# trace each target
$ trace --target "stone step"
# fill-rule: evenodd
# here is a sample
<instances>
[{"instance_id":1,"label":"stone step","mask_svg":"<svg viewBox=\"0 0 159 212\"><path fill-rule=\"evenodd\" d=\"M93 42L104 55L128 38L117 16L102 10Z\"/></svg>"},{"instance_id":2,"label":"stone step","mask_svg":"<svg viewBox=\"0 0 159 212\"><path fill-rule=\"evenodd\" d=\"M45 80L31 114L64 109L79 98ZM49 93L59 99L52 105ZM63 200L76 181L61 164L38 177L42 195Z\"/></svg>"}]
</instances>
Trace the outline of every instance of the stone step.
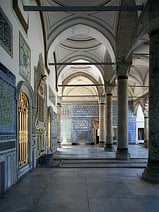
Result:
<instances>
[{"instance_id":1,"label":"stone step","mask_svg":"<svg viewBox=\"0 0 159 212\"><path fill-rule=\"evenodd\" d=\"M70 159L57 159L57 158L50 161L49 165L53 167L64 168L145 168L147 164L147 159L133 159L125 160L107 159Z\"/></svg>"}]
</instances>

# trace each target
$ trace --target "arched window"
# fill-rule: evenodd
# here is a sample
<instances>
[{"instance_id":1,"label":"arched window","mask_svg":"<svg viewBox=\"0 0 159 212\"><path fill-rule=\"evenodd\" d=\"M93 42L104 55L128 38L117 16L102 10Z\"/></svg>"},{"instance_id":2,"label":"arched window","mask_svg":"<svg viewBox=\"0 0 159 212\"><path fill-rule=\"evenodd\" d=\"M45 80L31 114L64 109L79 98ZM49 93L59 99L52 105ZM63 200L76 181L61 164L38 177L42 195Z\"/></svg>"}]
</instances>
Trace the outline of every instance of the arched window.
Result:
<instances>
[{"instance_id":1,"label":"arched window","mask_svg":"<svg viewBox=\"0 0 159 212\"><path fill-rule=\"evenodd\" d=\"M29 141L28 134L28 114L29 104L28 99L25 93L21 92L23 93L20 93L19 102L19 121L19 168L21 168L28 164L28 155L29 151L28 146Z\"/></svg>"}]
</instances>

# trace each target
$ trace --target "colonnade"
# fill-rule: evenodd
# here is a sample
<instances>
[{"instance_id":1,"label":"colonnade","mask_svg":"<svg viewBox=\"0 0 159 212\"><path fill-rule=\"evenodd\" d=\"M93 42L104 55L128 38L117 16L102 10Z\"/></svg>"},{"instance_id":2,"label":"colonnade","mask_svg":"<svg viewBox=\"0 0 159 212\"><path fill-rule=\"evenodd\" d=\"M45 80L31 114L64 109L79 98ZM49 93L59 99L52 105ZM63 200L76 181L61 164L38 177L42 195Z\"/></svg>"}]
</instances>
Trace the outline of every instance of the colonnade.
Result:
<instances>
[{"instance_id":1,"label":"colonnade","mask_svg":"<svg viewBox=\"0 0 159 212\"><path fill-rule=\"evenodd\" d=\"M128 151L128 98L127 94L128 86L128 78L127 74L128 72L128 68L129 68L127 64L123 64L117 68L118 91L117 94L118 100L117 98L118 106L118 141L117 145L116 158L119 159L129 159L130 155ZM112 128L112 96L111 91L109 88L106 96L106 100L103 100L101 104L101 99L99 102L99 130L100 132L99 137L99 141L100 147L104 142L104 147L105 151L114 151L113 147ZM106 114L105 116L103 115Z\"/></svg>"},{"instance_id":2,"label":"colonnade","mask_svg":"<svg viewBox=\"0 0 159 212\"><path fill-rule=\"evenodd\" d=\"M147 22L145 22L145 28L147 28L147 33L149 33L150 56L149 59L149 118L148 115L148 107L146 112L144 110L145 124L145 129L144 134L145 146L148 146L148 161L147 166L142 174L142 178L151 181L159 183L159 61L159 8L159 2L154 0L148 0L145 12L148 17ZM116 156L117 159L122 159L126 160L130 158L130 154L128 150L128 97L127 93L128 89L128 70L129 68L127 64L121 63L121 65L117 67L117 72L118 90L117 94L118 110L118 138ZM99 146L104 147L105 151L113 151L112 138L112 96L111 92L106 93L107 98L102 97L99 101Z\"/></svg>"},{"instance_id":3,"label":"colonnade","mask_svg":"<svg viewBox=\"0 0 159 212\"><path fill-rule=\"evenodd\" d=\"M149 23L146 23L147 31L149 34L150 55L149 58L149 108L145 108L144 114L145 124L144 140L146 148L148 145L148 161L147 166L142 174L142 178L154 182L159 183L159 108L159 61L159 12L158 7L159 9L159 3L154 0L149 0L147 4L148 17ZM126 70L120 70L124 67L121 66L117 71L118 89L118 143L116 155L116 159L129 159L130 155L128 151L128 104L127 93L128 79L127 75ZM106 146L108 145L107 142L110 142L109 138L106 142ZM111 128L110 123L106 124ZM147 115L149 110L149 116ZM110 130L107 129L108 133ZM109 122L109 119L106 120Z\"/></svg>"}]
</instances>

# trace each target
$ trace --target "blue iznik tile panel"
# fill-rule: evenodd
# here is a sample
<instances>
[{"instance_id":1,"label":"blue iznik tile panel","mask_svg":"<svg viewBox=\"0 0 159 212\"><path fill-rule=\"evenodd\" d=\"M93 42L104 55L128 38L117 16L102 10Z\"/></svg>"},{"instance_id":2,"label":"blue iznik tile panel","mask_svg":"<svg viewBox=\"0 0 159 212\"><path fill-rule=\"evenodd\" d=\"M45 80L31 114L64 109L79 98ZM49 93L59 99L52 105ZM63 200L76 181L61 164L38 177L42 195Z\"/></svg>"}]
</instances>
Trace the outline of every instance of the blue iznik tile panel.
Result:
<instances>
[{"instance_id":1,"label":"blue iznik tile panel","mask_svg":"<svg viewBox=\"0 0 159 212\"><path fill-rule=\"evenodd\" d=\"M73 123L73 130L74 140L75 144L77 142L83 142L87 143L91 142L92 138L92 134L91 130L92 124L92 118L90 117L73 117L72 121Z\"/></svg>"},{"instance_id":2,"label":"blue iznik tile panel","mask_svg":"<svg viewBox=\"0 0 159 212\"><path fill-rule=\"evenodd\" d=\"M130 141L136 141L136 114L135 116L132 110L130 105L128 105L128 141L132 142Z\"/></svg>"},{"instance_id":3,"label":"blue iznik tile panel","mask_svg":"<svg viewBox=\"0 0 159 212\"><path fill-rule=\"evenodd\" d=\"M88 117L84 116L86 117L74 117L72 118L73 128L73 134L74 138L73 136L74 143L78 142L82 143L80 142L88 143L92 141L92 137L93 137L91 130L92 124L92 117Z\"/></svg>"},{"instance_id":4,"label":"blue iznik tile panel","mask_svg":"<svg viewBox=\"0 0 159 212\"><path fill-rule=\"evenodd\" d=\"M66 133L70 141L73 140L73 142L77 142L80 140L84 140L82 141L88 142L92 140L92 131L91 133L92 125L92 119L99 116L99 110L98 105L81 105L83 104L77 105L69 105L65 104L67 105L62 105L62 130L64 135L65 133L65 139L66 137ZM136 116L134 115L130 105L129 104L128 111L128 138L129 142L135 141L136 139ZM117 116L118 118L117 111L117 101L113 101L112 116L113 114L112 120L113 118L113 126L117 128Z\"/></svg>"},{"instance_id":5,"label":"blue iznik tile panel","mask_svg":"<svg viewBox=\"0 0 159 212\"><path fill-rule=\"evenodd\" d=\"M117 126L117 116L118 118L117 109L117 101L113 101L112 104L112 117L113 115L112 120L112 124L113 126Z\"/></svg>"},{"instance_id":6,"label":"blue iznik tile panel","mask_svg":"<svg viewBox=\"0 0 159 212\"><path fill-rule=\"evenodd\" d=\"M98 105L73 105L73 116L76 117L82 117L80 116L86 117L84 116L91 117L98 117L99 115L99 111L98 107L99 109Z\"/></svg>"},{"instance_id":7,"label":"blue iznik tile panel","mask_svg":"<svg viewBox=\"0 0 159 212\"><path fill-rule=\"evenodd\" d=\"M132 110L130 105L128 105L128 139L131 143L131 141L135 141L136 139L136 114L135 116ZM113 101L113 109L112 107L113 115L113 126L117 126L117 116L118 118L117 111L117 101Z\"/></svg>"},{"instance_id":8,"label":"blue iznik tile panel","mask_svg":"<svg viewBox=\"0 0 159 212\"><path fill-rule=\"evenodd\" d=\"M92 140L93 134L91 130L92 130L92 119L99 116L99 112L98 105L73 104L75 105L64 104L63 106L62 104L62 109L61 113L62 117L62 136L64 141L66 140L72 143L85 142L83 143L91 142Z\"/></svg>"},{"instance_id":9,"label":"blue iznik tile panel","mask_svg":"<svg viewBox=\"0 0 159 212\"><path fill-rule=\"evenodd\" d=\"M99 110L98 105L71 105L67 104L69 105L62 105L62 117L71 117L69 116L74 117L98 117L99 115Z\"/></svg>"},{"instance_id":10,"label":"blue iznik tile panel","mask_svg":"<svg viewBox=\"0 0 159 212\"><path fill-rule=\"evenodd\" d=\"M3 139L8 136L15 136L16 134L16 97L15 80L15 76L5 67L0 63L0 134L1 140L3 136Z\"/></svg>"},{"instance_id":11,"label":"blue iznik tile panel","mask_svg":"<svg viewBox=\"0 0 159 212\"><path fill-rule=\"evenodd\" d=\"M83 118L73 118L73 130L84 131L90 131L91 127L91 118L85 118L87 117Z\"/></svg>"}]
</instances>

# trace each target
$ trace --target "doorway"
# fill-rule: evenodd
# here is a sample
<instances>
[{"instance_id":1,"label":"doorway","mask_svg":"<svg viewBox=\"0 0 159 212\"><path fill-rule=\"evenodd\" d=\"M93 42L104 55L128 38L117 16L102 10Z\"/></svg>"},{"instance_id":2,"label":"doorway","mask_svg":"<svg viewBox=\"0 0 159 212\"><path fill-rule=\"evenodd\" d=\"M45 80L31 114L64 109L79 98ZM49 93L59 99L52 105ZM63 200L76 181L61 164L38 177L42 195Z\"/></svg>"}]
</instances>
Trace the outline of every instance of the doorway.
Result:
<instances>
[{"instance_id":1,"label":"doorway","mask_svg":"<svg viewBox=\"0 0 159 212\"><path fill-rule=\"evenodd\" d=\"M18 132L19 138L19 169L20 169L28 164L29 153L28 142L29 144L28 131L28 114L29 104L28 99L25 93L21 92L23 93L20 93L19 102L19 134Z\"/></svg>"}]
</instances>

